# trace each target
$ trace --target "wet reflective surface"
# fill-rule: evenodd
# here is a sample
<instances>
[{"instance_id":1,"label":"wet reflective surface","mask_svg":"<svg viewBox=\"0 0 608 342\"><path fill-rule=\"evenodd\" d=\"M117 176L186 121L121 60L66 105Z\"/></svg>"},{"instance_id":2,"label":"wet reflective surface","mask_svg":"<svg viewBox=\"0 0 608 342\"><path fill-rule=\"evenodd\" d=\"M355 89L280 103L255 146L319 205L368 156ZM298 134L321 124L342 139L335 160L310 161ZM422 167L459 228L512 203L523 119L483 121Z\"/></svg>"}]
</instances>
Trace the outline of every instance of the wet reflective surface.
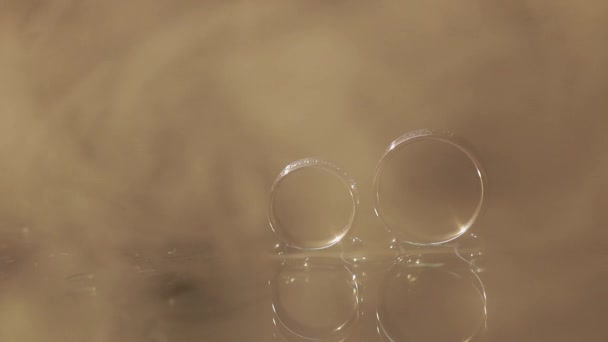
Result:
<instances>
[{"instance_id":1,"label":"wet reflective surface","mask_svg":"<svg viewBox=\"0 0 608 342\"><path fill-rule=\"evenodd\" d=\"M371 341L464 340L558 342L606 340L607 271L608 117L608 4L604 1L438 1L260 2L20 0L0 2L0 270L0 341L182 342L197 341ZM453 241L466 262L452 264L454 250L417 250L397 242L373 213L373 169L392 140L419 127L453 131L472 145L489 178L484 206L471 231L483 240L483 258L476 258L478 246L463 236ZM359 213L348 234L336 245L313 253L279 246L266 218L270 187L286 164L310 156L334 162L356 179L360 192ZM474 196L459 191L459 186L473 182L440 146L418 146L434 153L421 161L412 149L395 173L411 188L391 195L407 209L393 213L413 226L456 198L455 212L438 212L423 231L451 237L455 228L431 225L464 219ZM328 239L313 227L298 237L318 243ZM313 197L295 197L289 208L308 208L298 202ZM332 199L333 190L310 207Z\"/></svg>"},{"instance_id":2,"label":"wet reflective surface","mask_svg":"<svg viewBox=\"0 0 608 342\"><path fill-rule=\"evenodd\" d=\"M277 274L269 283L272 293L273 322L277 340L286 341L483 341L487 332L487 293L480 275L485 271L483 245L477 237L471 237L467 244L430 248L419 248L404 250L391 260L351 264L332 257L328 252L324 256L309 257L298 255L288 256L288 251L279 255L279 261L282 265Z\"/></svg>"}]
</instances>

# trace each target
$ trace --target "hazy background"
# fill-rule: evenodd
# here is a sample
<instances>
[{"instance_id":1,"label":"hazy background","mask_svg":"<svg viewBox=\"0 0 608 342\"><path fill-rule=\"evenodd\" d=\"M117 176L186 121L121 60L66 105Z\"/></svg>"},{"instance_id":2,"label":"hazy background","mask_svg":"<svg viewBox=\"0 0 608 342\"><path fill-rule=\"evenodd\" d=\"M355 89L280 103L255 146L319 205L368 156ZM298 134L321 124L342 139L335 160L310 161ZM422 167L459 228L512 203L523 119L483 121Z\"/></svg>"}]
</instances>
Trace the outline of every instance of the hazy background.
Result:
<instances>
[{"instance_id":1,"label":"hazy background","mask_svg":"<svg viewBox=\"0 0 608 342\"><path fill-rule=\"evenodd\" d=\"M138 250L160 260L155 265L190 268L201 287L194 291L202 309L194 330L183 329L182 341L267 341L266 282L263 259L273 242L266 220L267 191L281 168L296 159L313 155L332 160L351 172L363 188L370 187L373 167L388 143L402 133L419 128L449 129L470 140L486 167L490 183L486 209L477 224L488 245L487 291L490 341L603 341L606 337L608 262L606 196L608 192L608 1L411 1L294 1L23 1L0 0L0 190L0 218L5 258L0 297L0 341L94 340L167 341L167 336L144 338L142 331L162 325L116 327L117 316L142 317L151 312L146 290L163 294L162 290L119 285L132 273L127 263ZM66 275L95 272L96 289L106 288L103 302L84 314L53 296L64 289ZM164 256L174 249L204 251L184 264ZM362 209L371 215L371 203L362 201ZM380 226L364 225L361 229L380 230Z\"/></svg>"}]
</instances>

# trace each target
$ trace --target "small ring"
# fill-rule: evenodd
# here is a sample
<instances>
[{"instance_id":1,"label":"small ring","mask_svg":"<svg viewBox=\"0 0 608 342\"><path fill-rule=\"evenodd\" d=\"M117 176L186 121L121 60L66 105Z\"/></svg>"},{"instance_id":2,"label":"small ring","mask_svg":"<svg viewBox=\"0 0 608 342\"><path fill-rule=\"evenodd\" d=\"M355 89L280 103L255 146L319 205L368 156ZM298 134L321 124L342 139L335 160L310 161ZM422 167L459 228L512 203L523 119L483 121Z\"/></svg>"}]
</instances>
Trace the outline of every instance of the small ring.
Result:
<instances>
[{"instance_id":1,"label":"small ring","mask_svg":"<svg viewBox=\"0 0 608 342\"><path fill-rule=\"evenodd\" d=\"M318 250L330 247L340 242L349 232L355 219L357 213L359 202L359 195L356 183L352 177L335 165L327 161L316 158L305 158L291 163L282 170L275 180L271 188L268 209L268 217L271 228L281 241L293 248L304 250ZM322 245L309 246L303 245L289 238L284 232L275 213L275 199L278 187L289 175L293 175L296 171L308 168L316 168L328 172L334 176L345 185L347 186L352 203L351 213L345 225L340 231L338 235L326 244Z\"/></svg>"},{"instance_id":2,"label":"small ring","mask_svg":"<svg viewBox=\"0 0 608 342\"><path fill-rule=\"evenodd\" d=\"M399 238L400 241L414 245L425 246L440 245L456 239L466 233L471 227L477 218L481 210L486 190L486 173L481 163L468 146L466 142L452 133L443 131L424 129L406 133L392 142L386 150L377 165L373 182L373 196L374 210L376 215L390 232L395 233L394 229L385 218L380 203L380 191L379 186L381 175L388 157L404 146L423 140L433 140L446 143L452 145L465 154L472 163L475 168L479 178L480 188L480 196L476 206L472 215L466 223L462 225L457 234L441 241L426 242L414 241L408 238Z\"/></svg>"}]
</instances>

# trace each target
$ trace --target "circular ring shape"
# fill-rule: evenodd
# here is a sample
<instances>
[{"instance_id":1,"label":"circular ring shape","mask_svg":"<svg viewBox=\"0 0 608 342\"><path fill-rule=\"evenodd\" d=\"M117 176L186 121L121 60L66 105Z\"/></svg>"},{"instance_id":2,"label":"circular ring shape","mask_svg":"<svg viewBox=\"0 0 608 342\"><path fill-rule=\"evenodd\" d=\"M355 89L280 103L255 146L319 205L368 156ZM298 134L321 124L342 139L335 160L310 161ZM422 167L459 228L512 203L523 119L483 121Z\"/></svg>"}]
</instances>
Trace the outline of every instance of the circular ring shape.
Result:
<instances>
[{"instance_id":1,"label":"circular ring shape","mask_svg":"<svg viewBox=\"0 0 608 342\"><path fill-rule=\"evenodd\" d=\"M399 241L420 246L440 245L458 238L469 230L479 215L485 194L486 176L483 167L466 142L449 132L422 129L407 133L393 141L384 153L377 165L373 182L373 196L375 213L389 231L397 236ZM418 173L410 177L407 191L395 186L391 187L382 183L388 181L383 178L389 163L402 172L394 172L397 180L404 181L407 170L416 169ZM421 143L419 148L426 148L425 164L409 159L404 161L400 159L398 151L404 152L403 147ZM393 199L398 198L407 203L389 213L383 204L396 204L381 200L383 191L391 194L386 196ZM456 199L454 193L462 193L462 187L468 189L467 200ZM418 190L417 196L404 200L404 193L409 193L413 188ZM396 223L394 217L403 217L411 215L401 221L409 221L407 225ZM432 230L443 229L442 233L433 235ZM438 207L437 202L447 202L444 207ZM446 160L458 164L445 165ZM446 233L447 226L453 226L452 230ZM413 153L414 149L408 148L405 152ZM474 194L470 194L470 188L477 190ZM405 171L397 168L406 165ZM430 176L435 178L424 183ZM457 182L465 178L466 182ZM398 160L402 164L396 164Z\"/></svg>"},{"instance_id":2,"label":"circular ring shape","mask_svg":"<svg viewBox=\"0 0 608 342\"><path fill-rule=\"evenodd\" d=\"M389 271L382 284L376 314L377 330L382 340L387 342L404 341L470 341L475 337L485 333L487 318L487 295L482 281L469 262L454 254L410 255L399 260Z\"/></svg>"},{"instance_id":3,"label":"circular ring shape","mask_svg":"<svg viewBox=\"0 0 608 342\"><path fill-rule=\"evenodd\" d=\"M338 243L350 230L355 219L359 203L359 197L357 187L353 178L334 164L317 158L305 158L291 163L284 168L275 180L271 188L268 209L268 215L271 228L281 241L291 247L303 250L317 250L330 247ZM336 198L337 193L340 194L345 185L349 197ZM293 187L293 180L301 177L300 187ZM309 206L316 206L317 211L309 210ZM327 219L337 217L328 224ZM284 223L293 219L292 225Z\"/></svg>"},{"instance_id":4,"label":"circular ring shape","mask_svg":"<svg viewBox=\"0 0 608 342\"><path fill-rule=\"evenodd\" d=\"M344 265L323 264L307 261L302 265L284 266L269 283L271 288L272 298L273 321L278 333L288 340L325 341L342 341L348 337L356 326L361 315L359 286L355 275Z\"/></svg>"}]
</instances>

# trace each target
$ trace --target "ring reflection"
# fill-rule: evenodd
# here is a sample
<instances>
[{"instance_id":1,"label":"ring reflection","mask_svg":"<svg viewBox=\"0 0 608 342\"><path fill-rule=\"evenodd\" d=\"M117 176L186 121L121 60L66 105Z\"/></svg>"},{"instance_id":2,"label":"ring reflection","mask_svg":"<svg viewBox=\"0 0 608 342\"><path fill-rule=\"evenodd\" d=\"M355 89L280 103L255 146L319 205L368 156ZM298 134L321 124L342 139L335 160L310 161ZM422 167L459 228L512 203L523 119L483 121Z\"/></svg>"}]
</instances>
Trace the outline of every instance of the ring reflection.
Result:
<instances>
[{"instance_id":1,"label":"ring reflection","mask_svg":"<svg viewBox=\"0 0 608 342\"><path fill-rule=\"evenodd\" d=\"M383 341L397 342L404 341L410 342L429 341L471 341L485 333L487 316L486 303L486 292L482 282L477 273L478 269L472 262L463 258L457 253L439 253L433 254L407 255L399 259L391 269L382 286L377 312L378 332Z\"/></svg>"},{"instance_id":2,"label":"ring reflection","mask_svg":"<svg viewBox=\"0 0 608 342\"><path fill-rule=\"evenodd\" d=\"M314 263L307 259L297 265L289 264L284 265L274 279L270 282L272 293L273 322L275 327L275 335L285 341L343 341L349 336L360 315L359 302L359 291L355 276L343 264L332 264Z\"/></svg>"}]
</instances>

